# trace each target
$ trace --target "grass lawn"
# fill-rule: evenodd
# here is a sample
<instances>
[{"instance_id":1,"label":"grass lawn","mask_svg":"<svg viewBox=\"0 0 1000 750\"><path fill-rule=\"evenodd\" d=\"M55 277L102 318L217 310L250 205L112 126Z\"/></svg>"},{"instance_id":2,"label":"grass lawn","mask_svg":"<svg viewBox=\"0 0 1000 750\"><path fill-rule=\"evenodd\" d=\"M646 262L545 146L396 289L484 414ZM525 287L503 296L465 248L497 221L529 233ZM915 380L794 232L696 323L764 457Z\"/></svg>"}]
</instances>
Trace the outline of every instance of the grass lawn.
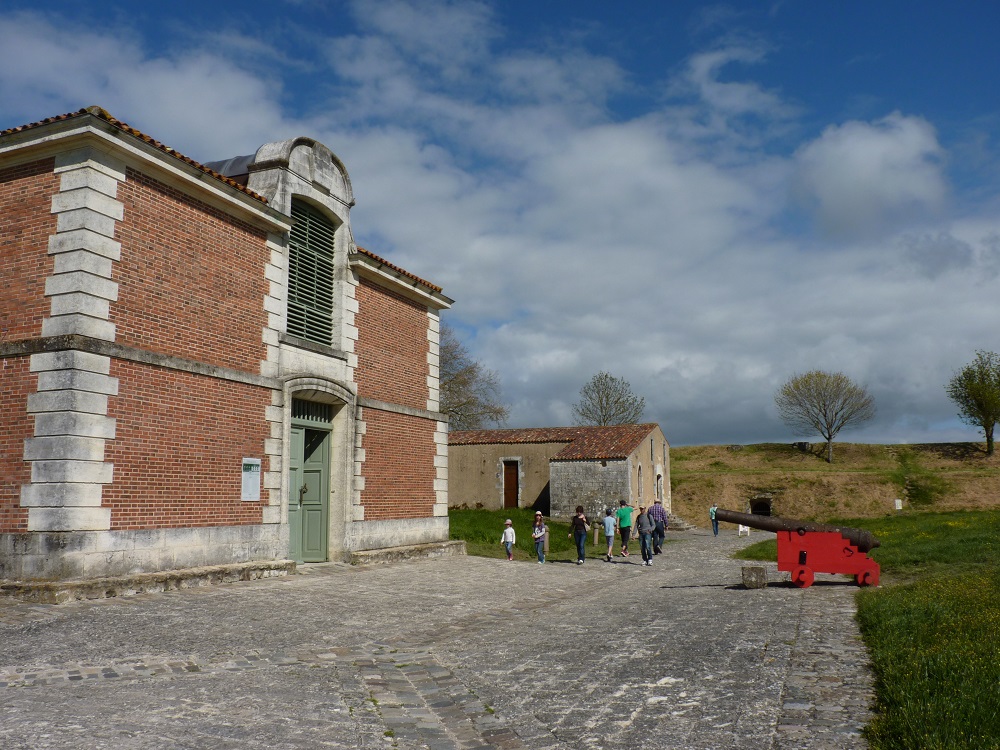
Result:
<instances>
[{"instance_id":1,"label":"grass lawn","mask_svg":"<svg viewBox=\"0 0 1000 750\"><path fill-rule=\"evenodd\" d=\"M472 509L467 510L453 509L449 510L450 538L465 540L468 554L478 556L501 559L506 559L506 551L500 541L506 517L512 519L516 537L514 555L515 561L537 561L531 534L535 511L525 508L496 511ZM569 536L569 523L555 522L545 518L549 531L549 552L545 561L562 562L576 562L576 545ZM606 553L606 545L602 528L599 532L599 544L595 547L593 522L587 545L587 559L603 559ZM639 541L630 542L630 551L641 560ZM620 550L620 539L616 538L615 550Z\"/></svg>"},{"instance_id":2,"label":"grass lawn","mask_svg":"<svg viewBox=\"0 0 1000 750\"><path fill-rule=\"evenodd\" d=\"M883 543L873 554L882 567L881 587L858 592L858 621L871 657L876 679L876 714L865 732L872 750L981 750L1000 749L1000 517L1000 510L945 513L919 513L840 523L870 529ZM776 559L776 542L772 540L747 547L740 556L746 559Z\"/></svg>"}]
</instances>

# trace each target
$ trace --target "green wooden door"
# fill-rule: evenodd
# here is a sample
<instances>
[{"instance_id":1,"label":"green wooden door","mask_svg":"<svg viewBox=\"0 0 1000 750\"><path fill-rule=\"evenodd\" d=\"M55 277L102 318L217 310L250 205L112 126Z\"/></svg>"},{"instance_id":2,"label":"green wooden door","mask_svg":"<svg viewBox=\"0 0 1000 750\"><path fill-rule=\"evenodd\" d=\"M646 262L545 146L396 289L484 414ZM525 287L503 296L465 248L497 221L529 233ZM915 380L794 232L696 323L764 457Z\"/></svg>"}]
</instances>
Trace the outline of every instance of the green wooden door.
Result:
<instances>
[{"instance_id":1,"label":"green wooden door","mask_svg":"<svg viewBox=\"0 0 1000 750\"><path fill-rule=\"evenodd\" d=\"M298 562L319 562L328 560L328 510L330 463L330 432L294 426L291 429L289 495L289 556Z\"/></svg>"}]
</instances>

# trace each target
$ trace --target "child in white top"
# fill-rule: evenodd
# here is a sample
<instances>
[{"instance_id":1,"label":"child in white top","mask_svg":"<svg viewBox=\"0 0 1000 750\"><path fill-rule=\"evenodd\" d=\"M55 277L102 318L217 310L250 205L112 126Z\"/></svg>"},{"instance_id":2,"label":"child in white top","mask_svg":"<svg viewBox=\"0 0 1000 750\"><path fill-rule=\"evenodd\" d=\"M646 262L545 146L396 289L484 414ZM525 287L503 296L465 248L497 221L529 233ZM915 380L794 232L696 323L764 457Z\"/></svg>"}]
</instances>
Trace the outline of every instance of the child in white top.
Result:
<instances>
[{"instance_id":1,"label":"child in white top","mask_svg":"<svg viewBox=\"0 0 1000 750\"><path fill-rule=\"evenodd\" d=\"M513 561L513 547L516 541L516 537L511 518L505 521L505 528L502 535L501 543L505 546L507 554L508 561Z\"/></svg>"}]
</instances>

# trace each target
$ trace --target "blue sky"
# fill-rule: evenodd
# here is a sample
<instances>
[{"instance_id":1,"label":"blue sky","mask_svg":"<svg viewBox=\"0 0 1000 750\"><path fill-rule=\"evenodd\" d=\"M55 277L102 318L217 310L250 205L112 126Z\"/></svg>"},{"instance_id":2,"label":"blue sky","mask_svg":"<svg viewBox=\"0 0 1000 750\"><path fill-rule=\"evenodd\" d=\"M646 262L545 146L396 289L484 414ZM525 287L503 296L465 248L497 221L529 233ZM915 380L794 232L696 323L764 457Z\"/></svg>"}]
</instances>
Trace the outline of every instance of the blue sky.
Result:
<instances>
[{"instance_id":1,"label":"blue sky","mask_svg":"<svg viewBox=\"0 0 1000 750\"><path fill-rule=\"evenodd\" d=\"M1000 350L1000 91L996 83L1000 6L990 2L814 2L666 3L347 1L81 3L5 0L0 6L0 130L98 103L119 118L199 161L251 153L264 142L308 134L329 146L348 166L357 201L351 220L357 243L444 287L456 303L446 315L475 357L500 374L514 426L568 425L581 385L602 368L629 380L674 445L796 440L777 418L772 394L790 375L812 369L841 370L870 388L879 409L875 420L840 437L865 443L975 440L978 431L959 422L942 386L979 349Z\"/></svg>"}]
</instances>

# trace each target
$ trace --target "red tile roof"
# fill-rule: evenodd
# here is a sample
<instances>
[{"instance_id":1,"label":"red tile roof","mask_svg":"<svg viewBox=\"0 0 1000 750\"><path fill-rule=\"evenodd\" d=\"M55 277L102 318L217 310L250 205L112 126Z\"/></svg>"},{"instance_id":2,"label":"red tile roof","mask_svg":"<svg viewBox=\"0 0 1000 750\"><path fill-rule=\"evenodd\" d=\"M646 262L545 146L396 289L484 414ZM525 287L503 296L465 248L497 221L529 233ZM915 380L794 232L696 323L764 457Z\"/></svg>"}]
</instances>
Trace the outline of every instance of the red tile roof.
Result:
<instances>
[{"instance_id":1,"label":"red tile roof","mask_svg":"<svg viewBox=\"0 0 1000 750\"><path fill-rule=\"evenodd\" d=\"M106 110L97 106L92 106L77 111L52 117L36 122L0 131L0 137L14 134L51 124L89 115L97 117L124 132L200 170L205 173L263 203L268 203L266 198L249 189L241 183L209 168L169 147L110 115ZM442 293L442 288L419 277L358 246L358 252L399 274L408 278L438 293Z\"/></svg>"},{"instance_id":2,"label":"red tile roof","mask_svg":"<svg viewBox=\"0 0 1000 750\"><path fill-rule=\"evenodd\" d=\"M395 265L381 257L359 246L356 248L358 253L367 257L399 274L433 290L438 293L442 292L442 288L431 283Z\"/></svg>"},{"instance_id":3,"label":"red tile roof","mask_svg":"<svg viewBox=\"0 0 1000 750\"><path fill-rule=\"evenodd\" d=\"M601 427L596 426L454 431L449 434L449 445L486 445L495 444L564 443L568 444L550 460L579 460L624 459L634 452L658 425L654 423L644 423Z\"/></svg>"},{"instance_id":4,"label":"red tile roof","mask_svg":"<svg viewBox=\"0 0 1000 750\"><path fill-rule=\"evenodd\" d=\"M113 117L104 109L96 106L92 106L74 112L55 116L36 122L0 131L0 137L22 132L46 125L88 115L95 116L122 131L195 168L263 203L267 204L267 199L233 180L180 153L121 121Z\"/></svg>"}]
</instances>

